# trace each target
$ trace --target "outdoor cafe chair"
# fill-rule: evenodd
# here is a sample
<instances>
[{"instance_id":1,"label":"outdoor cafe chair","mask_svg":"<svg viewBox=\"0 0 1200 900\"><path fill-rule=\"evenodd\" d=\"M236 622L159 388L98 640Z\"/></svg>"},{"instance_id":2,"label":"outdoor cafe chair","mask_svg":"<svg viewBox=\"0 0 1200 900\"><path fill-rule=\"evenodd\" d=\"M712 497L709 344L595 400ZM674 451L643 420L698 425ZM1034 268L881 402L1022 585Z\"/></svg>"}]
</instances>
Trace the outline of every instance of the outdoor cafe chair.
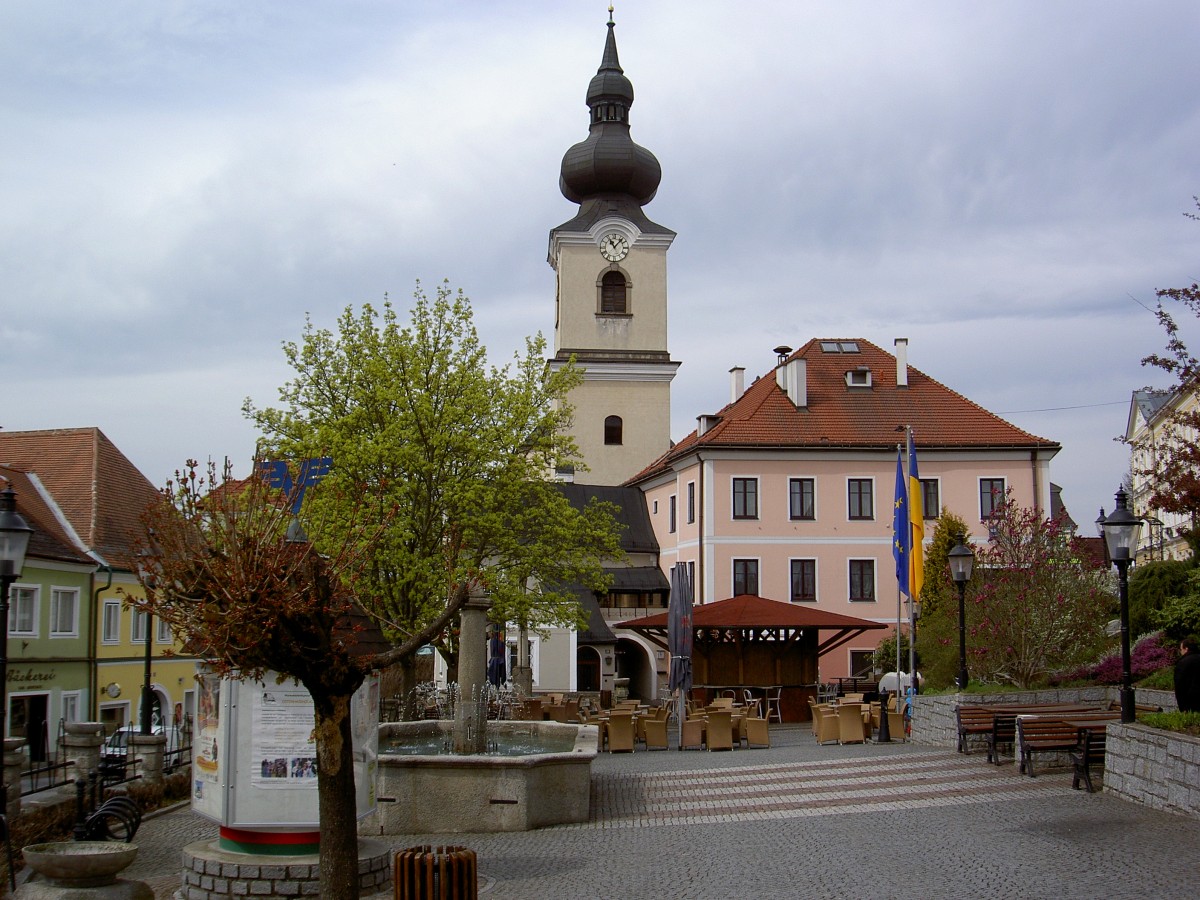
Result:
<instances>
[{"instance_id":1,"label":"outdoor cafe chair","mask_svg":"<svg viewBox=\"0 0 1200 900\"><path fill-rule=\"evenodd\" d=\"M865 739L861 704L848 704L844 703L839 705L837 712L838 728L838 739L840 744L857 743L864 743Z\"/></svg>"},{"instance_id":2,"label":"outdoor cafe chair","mask_svg":"<svg viewBox=\"0 0 1200 900\"><path fill-rule=\"evenodd\" d=\"M647 750L654 748L668 749L668 721L664 718L647 718L644 724L645 744Z\"/></svg>"},{"instance_id":3,"label":"outdoor cafe chair","mask_svg":"<svg viewBox=\"0 0 1200 900\"><path fill-rule=\"evenodd\" d=\"M732 717L730 712L726 710L709 712L707 719L707 745L709 750L733 750L733 740Z\"/></svg>"},{"instance_id":4,"label":"outdoor cafe chair","mask_svg":"<svg viewBox=\"0 0 1200 900\"><path fill-rule=\"evenodd\" d=\"M766 714L765 718L769 721L776 721L782 723L781 699L782 691L782 687L777 686L766 689Z\"/></svg>"},{"instance_id":5,"label":"outdoor cafe chair","mask_svg":"<svg viewBox=\"0 0 1200 900\"><path fill-rule=\"evenodd\" d=\"M766 719L747 716L743 722L747 748L758 746L770 748L769 732L769 724Z\"/></svg>"},{"instance_id":6,"label":"outdoor cafe chair","mask_svg":"<svg viewBox=\"0 0 1200 900\"><path fill-rule=\"evenodd\" d=\"M680 750L691 747L704 748L706 739L706 722L704 718L698 717L689 717L682 723L681 732Z\"/></svg>"},{"instance_id":7,"label":"outdoor cafe chair","mask_svg":"<svg viewBox=\"0 0 1200 900\"><path fill-rule=\"evenodd\" d=\"M634 728L632 714L615 712L610 715L607 727L609 752L634 752Z\"/></svg>"},{"instance_id":8,"label":"outdoor cafe chair","mask_svg":"<svg viewBox=\"0 0 1200 900\"><path fill-rule=\"evenodd\" d=\"M751 689L743 689L743 701L745 706L754 713L755 716L762 716L762 711L759 699L755 697Z\"/></svg>"},{"instance_id":9,"label":"outdoor cafe chair","mask_svg":"<svg viewBox=\"0 0 1200 900\"><path fill-rule=\"evenodd\" d=\"M831 708L819 704L815 707L816 719L816 739L818 744L824 744L830 741L839 741L839 722L837 712Z\"/></svg>"}]
</instances>

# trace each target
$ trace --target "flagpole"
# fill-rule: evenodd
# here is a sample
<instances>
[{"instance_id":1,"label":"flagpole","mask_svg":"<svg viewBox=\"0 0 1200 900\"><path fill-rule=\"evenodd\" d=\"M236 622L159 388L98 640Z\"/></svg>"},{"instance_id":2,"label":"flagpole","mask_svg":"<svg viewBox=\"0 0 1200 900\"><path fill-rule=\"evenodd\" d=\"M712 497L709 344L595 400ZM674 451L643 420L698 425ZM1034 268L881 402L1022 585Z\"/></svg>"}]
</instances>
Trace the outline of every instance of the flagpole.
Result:
<instances>
[{"instance_id":1,"label":"flagpole","mask_svg":"<svg viewBox=\"0 0 1200 900\"><path fill-rule=\"evenodd\" d=\"M910 578L909 591L909 608L910 612L909 625L909 669L911 690L914 696L920 693L916 667L915 638L917 623L917 598L914 594L913 587ZM906 425L905 429L907 438L905 446L906 466L907 472L912 473L913 434L911 425ZM910 546L910 561L916 548ZM910 501L910 516L913 512L913 506ZM912 487L910 483L909 488L911 493Z\"/></svg>"}]
</instances>

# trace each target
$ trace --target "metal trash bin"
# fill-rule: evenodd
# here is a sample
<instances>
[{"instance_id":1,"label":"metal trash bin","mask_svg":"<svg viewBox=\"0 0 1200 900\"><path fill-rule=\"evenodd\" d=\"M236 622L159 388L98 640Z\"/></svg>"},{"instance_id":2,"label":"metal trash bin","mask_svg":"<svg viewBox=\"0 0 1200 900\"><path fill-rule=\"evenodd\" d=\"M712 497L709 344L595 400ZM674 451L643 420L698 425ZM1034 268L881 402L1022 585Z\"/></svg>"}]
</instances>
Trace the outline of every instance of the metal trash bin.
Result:
<instances>
[{"instance_id":1,"label":"metal trash bin","mask_svg":"<svg viewBox=\"0 0 1200 900\"><path fill-rule=\"evenodd\" d=\"M464 847L423 845L396 852L394 860L394 888L396 900L478 900L477 860L475 852Z\"/></svg>"}]
</instances>

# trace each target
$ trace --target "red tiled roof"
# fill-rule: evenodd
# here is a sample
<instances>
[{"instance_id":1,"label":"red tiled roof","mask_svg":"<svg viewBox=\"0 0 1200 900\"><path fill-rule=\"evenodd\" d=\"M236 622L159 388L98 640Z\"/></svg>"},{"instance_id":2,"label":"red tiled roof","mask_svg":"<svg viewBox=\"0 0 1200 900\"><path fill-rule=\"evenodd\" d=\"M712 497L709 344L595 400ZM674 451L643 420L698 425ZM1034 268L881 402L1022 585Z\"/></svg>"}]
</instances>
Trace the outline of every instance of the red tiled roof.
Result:
<instances>
[{"instance_id":1,"label":"red tiled roof","mask_svg":"<svg viewBox=\"0 0 1200 900\"><path fill-rule=\"evenodd\" d=\"M0 465L0 489L10 487L16 494L16 510L34 530L27 551L27 557L65 562L95 564L71 536L28 473L16 468Z\"/></svg>"},{"instance_id":2,"label":"red tiled roof","mask_svg":"<svg viewBox=\"0 0 1200 900\"><path fill-rule=\"evenodd\" d=\"M35 473L85 545L111 563L128 550L131 537L140 531L142 511L158 498L158 492L149 481L98 428L88 428L29 431L0 431L0 463Z\"/></svg>"},{"instance_id":3,"label":"red tiled roof","mask_svg":"<svg viewBox=\"0 0 1200 900\"><path fill-rule=\"evenodd\" d=\"M693 628L755 628L880 629L889 627L883 624L829 612L808 605L788 603L752 595L739 595L722 601L693 606ZM619 628L637 630L665 629L668 624L668 613L664 612L651 616L615 623Z\"/></svg>"},{"instance_id":4,"label":"red tiled roof","mask_svg":"<svg viewBox=\"0 0 1200 900\"><path fill-rule=\"evenodd\" d=\"M912 426L918 448L1059 449L1058 443L1030 434L995 415L910 365L907 387L897 387L895 357L862 338L813 339L793 353L787 360L805 359L807 404L798 408L776 382L774 369L755 381L740 397L715 415L720 420L702 435L694 431L626 484L634 484L667 468L673 461L702 448L809 449L820 448L889 449L903 441L897 426ZM870 369L871 387L848 387L845 372L862 367ZM856 343L858 353L823 352L823 343Z\"/></svg>"}]
</instances>

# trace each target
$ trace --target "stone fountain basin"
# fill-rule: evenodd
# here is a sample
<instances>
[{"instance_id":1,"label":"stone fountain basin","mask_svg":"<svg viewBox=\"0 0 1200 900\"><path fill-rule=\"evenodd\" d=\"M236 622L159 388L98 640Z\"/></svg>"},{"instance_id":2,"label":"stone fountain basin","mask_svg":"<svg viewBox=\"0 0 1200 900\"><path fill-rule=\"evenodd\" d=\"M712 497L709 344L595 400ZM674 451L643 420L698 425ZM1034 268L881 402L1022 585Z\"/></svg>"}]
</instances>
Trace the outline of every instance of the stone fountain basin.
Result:
<instances>
[{"instance_id":1,"label":"stone fountain basin","mask_svg":"<svg viewBox=\"0 0 1200 900\"><path fill-rule=\"evenodd\" d=\"M134 861L138 851L137 845L131 844L104 842L73 842L56 842L28 845L22 851L25 860L34 871L48 878L72 880L113 878Z\"/></svg>"},{"instance_id":2,"label":"stone fountain basin","mask_svg":"<svg viewBox=\"0 0 1200 900\"><path fill-rule=\"evenodd\" d=\"M383 750L391 740L424 734L433 722L426 722L381 724L378 765L378 824L383 834L458 833L486 833L522 831L558 824L587 822L589 817L591 764L597 753L597 727L549 722L487 722L489 734L509 730L574 736L570 751L507 756L491 755L392 755ZM450 735L454 722L441 720L436 726Z\"/></svg>"}]
</instances>

